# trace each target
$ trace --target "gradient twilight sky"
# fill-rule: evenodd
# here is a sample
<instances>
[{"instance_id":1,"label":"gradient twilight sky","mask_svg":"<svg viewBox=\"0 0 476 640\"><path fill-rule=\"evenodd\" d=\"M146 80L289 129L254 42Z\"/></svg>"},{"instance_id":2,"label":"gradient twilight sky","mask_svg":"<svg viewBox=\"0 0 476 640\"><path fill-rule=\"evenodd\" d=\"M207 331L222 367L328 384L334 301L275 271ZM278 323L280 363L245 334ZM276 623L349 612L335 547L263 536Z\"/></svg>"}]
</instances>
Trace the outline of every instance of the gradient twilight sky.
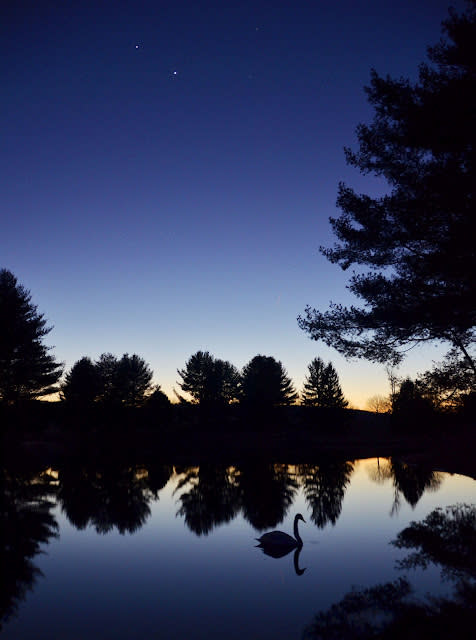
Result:
<instances>
[{"instance_id":1,"label":"gradient twilight sky","mask_svg":"<svg viewBox=\"0 0 476 640\"><path fill-rule=\"evenodd\" d=\"M68 368L84 354L94 359L104 352L139 354L153 367L156 382L172 398L178 369L199 348L241 367L259 352L280 359L299 389L313 357L331 359L339 373L343 390L354 406L364 408L367 397L389 391L384 367L360 361L346 362L337 352L311 340L297 326L296 318L307 304L326 309L329 302L352 302L345 286L348 276L319 253L318 247L333 243L328 217L339 213L334 205L340 179L369 194L381 193L384 186L346 166L342 147L356 145L355 126L373 117L363 89L373 66L380 74L416 78L418 64L426 59L426 47L440 39L440 22L447 17L448 0L349 0L293 2L242 2L53 1L7 2L2 17L2 80L1 209L0 266L12 270L54 327L46 341ZM434 346L413 352L399 370L403 374L424 370L442 352ZM461 11L463 1L451 3Z\"/></svg>"}]
</instances>

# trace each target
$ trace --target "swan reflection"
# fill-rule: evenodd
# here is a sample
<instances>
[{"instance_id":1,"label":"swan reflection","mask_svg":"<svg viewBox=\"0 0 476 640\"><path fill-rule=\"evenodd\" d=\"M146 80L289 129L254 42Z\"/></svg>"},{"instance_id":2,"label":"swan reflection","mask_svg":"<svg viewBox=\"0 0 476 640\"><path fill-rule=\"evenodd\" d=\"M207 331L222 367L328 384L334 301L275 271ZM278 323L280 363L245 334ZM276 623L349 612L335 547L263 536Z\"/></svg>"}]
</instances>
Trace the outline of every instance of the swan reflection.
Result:
<instances>
[{"instance_id":1,"label":"swan reflection","mask_svg":"<svg viewBox=\"0 0 476 640\"><path fill-rule=\"evenodd\" d=\"M298 524L300 520L306 522L301 514L296 514L294 521L294 537L282 531L274 531L267 533L256 539L259 543L257 547L261 548L264 554L277 559L286 556L294 549L294 568L297 575L302 575L306 569L299 568L299 556L303 546L303 542L298 529Z\"/></svg>"}]
</instances>

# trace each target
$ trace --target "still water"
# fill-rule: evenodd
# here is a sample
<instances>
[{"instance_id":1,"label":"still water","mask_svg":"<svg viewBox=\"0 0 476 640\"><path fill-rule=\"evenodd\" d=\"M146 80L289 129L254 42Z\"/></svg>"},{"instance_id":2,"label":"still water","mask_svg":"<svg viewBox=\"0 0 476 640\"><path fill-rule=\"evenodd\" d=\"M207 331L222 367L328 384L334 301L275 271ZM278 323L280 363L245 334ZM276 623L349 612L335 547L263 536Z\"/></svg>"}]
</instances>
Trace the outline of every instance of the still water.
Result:
<instances>
[{"instance_id":1,"label":"still water","mask_svg":"<svg viewBox=\"0 0 476 640\"><path fill-rule=\"evenodd\" d=\"M252 462L233 467L209 464L200 467L104 465L100 467L72 466L27 474L4 473L2 568L1 639L53 639L221 638L298 639L317 613L341 599L354 586L367 587L397 579L403 572L395 564L406 552L388 543L412 521L420 521L438 506L476 502L476 482L470 478L405 465L394 460L372 459L298 466ZM299 527L304 546L277 559L263 552L254 540L268 530L278 529L292 535L294 516L300 512L304 518ZM405 572L417 593L444 594L451 586L441 581L439 568L433 567Z\"/></svg>"}]
</instances>

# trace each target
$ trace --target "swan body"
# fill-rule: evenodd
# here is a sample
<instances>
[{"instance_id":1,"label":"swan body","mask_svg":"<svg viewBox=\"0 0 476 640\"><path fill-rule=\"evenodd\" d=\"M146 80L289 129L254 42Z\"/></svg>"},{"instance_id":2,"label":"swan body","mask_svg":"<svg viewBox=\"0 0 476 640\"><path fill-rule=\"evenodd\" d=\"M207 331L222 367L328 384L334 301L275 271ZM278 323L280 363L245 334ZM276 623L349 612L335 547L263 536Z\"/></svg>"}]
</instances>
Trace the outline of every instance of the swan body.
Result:
<instances>
[{"instance_id":1,"label":"swan body","mask_svg":"<svg viewBox=\"0 0 476 640\"><path fill-rule=\"evenodd\" d=\"M285 532L277 531L273 531L265 534L258 538L259 546L263 547L264 550L270 550L279 553L279 555L269 554L278 557L283 555L295 547L302 547L303 543L298 530L298 524L299 520L305 521L301 514L296 514L294 521L294 538Z\"/></svg>"}]
</instances>

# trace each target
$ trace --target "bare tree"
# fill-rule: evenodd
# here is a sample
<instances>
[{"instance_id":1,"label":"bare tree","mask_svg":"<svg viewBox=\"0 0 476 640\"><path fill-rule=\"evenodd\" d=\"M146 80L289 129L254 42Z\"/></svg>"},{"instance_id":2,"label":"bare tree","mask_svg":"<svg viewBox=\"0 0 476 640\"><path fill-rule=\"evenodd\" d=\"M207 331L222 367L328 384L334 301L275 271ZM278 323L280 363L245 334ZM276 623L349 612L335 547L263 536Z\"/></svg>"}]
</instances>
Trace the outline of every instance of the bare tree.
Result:
<instances>
[{"instance_id":1,"label":"bare tree","mask_svg":"<svg viewBox=\"0 0 476 640\"><path fill-rule=\"evenodd\" d=\"M369 410L378 413L387 413L391 411L392 404L390 398L387 396L376 394L368 399L366 405Z\"/></svg>"}]
</instances>

